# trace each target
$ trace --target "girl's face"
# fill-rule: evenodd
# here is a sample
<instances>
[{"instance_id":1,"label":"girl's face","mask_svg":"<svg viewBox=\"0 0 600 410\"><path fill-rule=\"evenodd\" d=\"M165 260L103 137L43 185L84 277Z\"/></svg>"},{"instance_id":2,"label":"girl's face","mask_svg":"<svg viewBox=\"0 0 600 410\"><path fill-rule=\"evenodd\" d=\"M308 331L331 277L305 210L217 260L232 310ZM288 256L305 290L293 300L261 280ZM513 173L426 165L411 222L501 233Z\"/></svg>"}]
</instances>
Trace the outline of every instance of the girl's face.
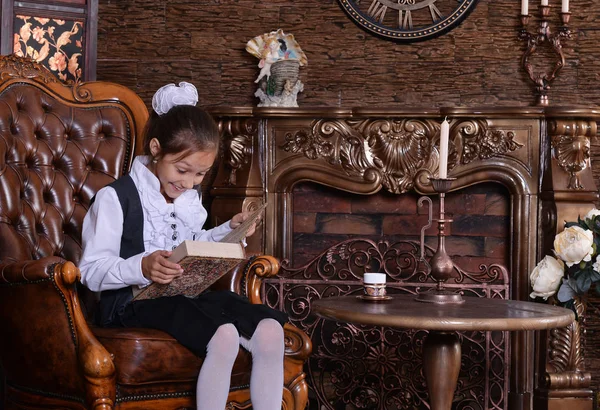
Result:
<instances>
[{"instance_id":1,"label":"girl's face","mask_svg":"<svg viewBox=\"0 0 600 410\"><path fill-rule=\"evenodd\" d=\"M216 157L216 150L211 150L207 151L198 151L181 158L179 154L167 154L161 157L153 167L153 171L160 182L160 189L167 202L172 202L184 192L201 183L204 177L213 164Z\"/></svg>"}]
</instances>

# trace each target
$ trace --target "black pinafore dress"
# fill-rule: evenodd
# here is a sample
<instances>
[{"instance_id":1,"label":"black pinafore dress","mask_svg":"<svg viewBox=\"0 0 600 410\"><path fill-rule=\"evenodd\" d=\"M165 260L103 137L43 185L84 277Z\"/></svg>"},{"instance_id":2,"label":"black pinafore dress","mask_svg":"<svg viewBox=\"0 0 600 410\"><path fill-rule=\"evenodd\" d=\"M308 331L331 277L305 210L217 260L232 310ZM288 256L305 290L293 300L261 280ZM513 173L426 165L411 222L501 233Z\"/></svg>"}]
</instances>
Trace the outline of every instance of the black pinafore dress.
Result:
<instances>
[{"instance_id":1,"label":"black pinafore dress","mask_svg":"<svg viewBox=\"0 0 600 410\"><path fill-rule=\"evenodd\" d=\"M241 336L251 338L259 322L266 318L276 319L282 326L287 320L287 314L261 304L251 304L248 299L229 291L207 291L195 298L180 296L134 301L131 286L115 290L103 291L96 314L96 324L105 327L136 327L157 329L168 333L201 358L206 355L206 346L220 325L231 323L236 327ZM123 234L121 240L120 257L125 258L144 252L143 235L143 211L138 191L132 179L127 175L110 184L116 191L123 213Z\"/></svg>"}]
</instances>

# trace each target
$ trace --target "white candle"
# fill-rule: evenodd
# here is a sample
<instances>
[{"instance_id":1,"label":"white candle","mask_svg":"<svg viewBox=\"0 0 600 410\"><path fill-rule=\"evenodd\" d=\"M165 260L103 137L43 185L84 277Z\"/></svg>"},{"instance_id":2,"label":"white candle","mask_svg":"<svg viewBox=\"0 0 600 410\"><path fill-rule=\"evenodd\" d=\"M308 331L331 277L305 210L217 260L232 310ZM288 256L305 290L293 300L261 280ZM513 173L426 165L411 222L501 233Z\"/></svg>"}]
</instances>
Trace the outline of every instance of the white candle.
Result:
<instances>
[{"instance_id":1,"label":"white candle","mask_svg":"<svg viewBox=\"0 0 600 410\"><path fill-rule=\"evenodd\" d=\"M441 124L440 131L440 147L439 170L439 178L446 178L447 176L448 147L449 135L449 124L446 118Z\"/></svg>"},{"instance_id":2,"label":"white candle","mask_svg":"<svg viewBox=\"0 0 600 410\"><path fill-rule=\"evenodd\" d=\"M363 277L363 282L366 284L382 284L386 283L386 274L384 273L365 273Z\"/></svg>"},{"instance_id":3,"label":"white candle","mask_svg":"<svg viewBox=\"0 0 600 410\"><path fill-rule=\"evenodd\" d=\"M521 3L521 14L524 15L528 15L528 0L522 0Z\"/></svg>"},{"instance_id":4,"label":"white candle","mask_svg":"<svg viewBox=\"0 0 600 410\"><path fill-rule=\"evenodd\" d=\"M548 0L541 0L541 5L544 6L548 6Z\"/></svg>"},{"instance_id":5,"label":"white candle","mask_svg":"<svg viewBox=\"0 0 600 410\"><path fill-rule=\"evenodd\" d=\"M562 4L561 11L564 13L568 13L569 11L569 0L562 0Z\"/></svg>"}]
</instances>

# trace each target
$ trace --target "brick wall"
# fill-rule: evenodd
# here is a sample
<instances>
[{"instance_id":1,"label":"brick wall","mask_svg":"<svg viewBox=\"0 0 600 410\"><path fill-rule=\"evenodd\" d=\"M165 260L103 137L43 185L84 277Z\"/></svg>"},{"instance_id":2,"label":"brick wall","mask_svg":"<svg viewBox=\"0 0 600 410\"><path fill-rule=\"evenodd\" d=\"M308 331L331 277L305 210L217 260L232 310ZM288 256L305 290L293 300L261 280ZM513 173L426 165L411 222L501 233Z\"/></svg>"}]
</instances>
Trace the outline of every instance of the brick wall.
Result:
<instances>
[{"instance_id":1,"label":"brick wall","mask_svg":"<svg viewBox=\"0 0 600 410\"><path fill-rule=\"evenodd\" d=\"M396 195L383 191L367 196L349 194L317 184L301 183L295 187L293 195L294 219L293 229L294 253L293 266L299 267L326 249L346 239L361 237L376 239L383 237L391 241L408 238L419 240L422 226L428 223L427 207L417 207L419 195L415 193ZM446 209L455 221L449 227L446 248L458 266L469 271L477 271L480 263L498 263L508 267L508 242L510 235L510 205L508 192L499 184L486 183L449 193L446 200ZM437 245L437 227L435 223L426 233L426 244L435 249ZM438 217L438 199L434 197L434 218Z\"/></svg>"}]
</instances>

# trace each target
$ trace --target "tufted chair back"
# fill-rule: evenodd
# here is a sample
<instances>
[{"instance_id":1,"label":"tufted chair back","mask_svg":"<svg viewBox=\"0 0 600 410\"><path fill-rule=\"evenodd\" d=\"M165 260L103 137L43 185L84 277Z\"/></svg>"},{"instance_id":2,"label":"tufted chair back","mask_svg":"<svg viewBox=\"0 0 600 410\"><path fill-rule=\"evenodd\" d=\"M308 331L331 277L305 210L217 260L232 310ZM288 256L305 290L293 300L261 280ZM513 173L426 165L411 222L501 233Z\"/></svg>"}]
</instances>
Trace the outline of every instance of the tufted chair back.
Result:
<instances>
[{"instance_id":1,"label":"tufted chair back","mask_svg":"<svg viewBox=\"0 0 600 410\"><path fill-rule=\"evenodd\" d=\"M49 71L31 61L9 56L0 56L0 329L0 372L4 372L5 392L0 391L0 409L128 409L163 410L195 407L195 386L202 361L169 335L153 329L95 328L87 322L82 305L82 289L78 289L80 273L76 266L80 259L82 221L96 192L128 171L135 154L141 152L143 127L149 116L145 104L131 90L115 84L98 82L70 85L60 84ZM285 329L286 349L284 363L283 407L290 410L303 409L308 401L303 365L311 351L310 339L299 329L287 323ZM252 303L261 303L262 279L277 274L279 262L271 256L258 256L238 265L213 286L246 295ZM241 348L232 373L228 408L250 408L249 381L252 357Z\"/></svg>"},{"instance_id":2,"label":"tufted chair back","mask_svg":"<svg viewBox=\"0 0 600 410\"><path fill-rule=\"evenodd\" d=\"M130 101L91 99L97 92L83 87L73 89L74 96L53 77L49 75L26 80L21 77L3 82L0 91L0 235L2 242L0 249L0 260L26 260L57 256L78 263L81 252L81 227L91 199L99 189L128 171L147 116L144 105L135 94L116 89L114 94L128 96ZM23 67L18 67L13 59L4 59L4 70L12 64L16 75L22 74ZM134 114L128 106L140 107Z\"/></svg>"}]
</instances>

